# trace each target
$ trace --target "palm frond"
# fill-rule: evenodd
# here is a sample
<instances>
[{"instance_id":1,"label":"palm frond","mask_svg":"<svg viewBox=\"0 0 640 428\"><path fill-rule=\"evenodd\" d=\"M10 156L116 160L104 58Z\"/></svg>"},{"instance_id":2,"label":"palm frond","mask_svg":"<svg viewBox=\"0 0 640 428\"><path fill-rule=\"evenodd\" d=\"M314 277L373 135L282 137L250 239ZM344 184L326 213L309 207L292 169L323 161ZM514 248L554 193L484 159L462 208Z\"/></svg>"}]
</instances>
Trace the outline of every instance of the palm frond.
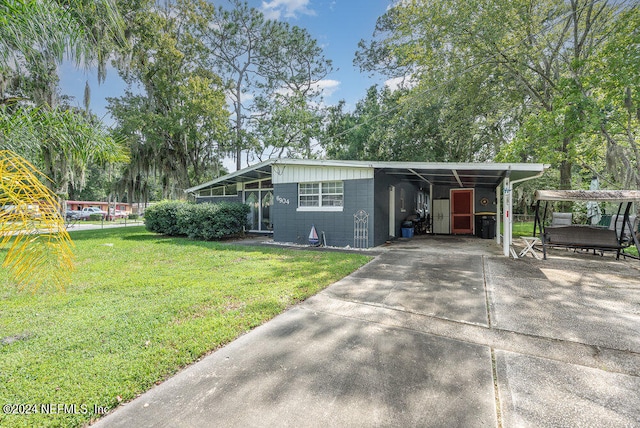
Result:
<instances>
[{"instance_id":1,"label":"palm frond","mask_svg":"<svg viewBox=\"0 0 640 428\"><path fill-rule=\"evenodd\" d=\"M48 188L39 179L40 172L30 163L18 155L8 150L0 150L0 246L9 248L2 266L10 271L12 278L21 289L29 289L34 292L43 286L54 286L62 290L70 279L70 273L74 269L72 248L73 244L66 230L58 201Z\"/></svg>"}]
</instances>

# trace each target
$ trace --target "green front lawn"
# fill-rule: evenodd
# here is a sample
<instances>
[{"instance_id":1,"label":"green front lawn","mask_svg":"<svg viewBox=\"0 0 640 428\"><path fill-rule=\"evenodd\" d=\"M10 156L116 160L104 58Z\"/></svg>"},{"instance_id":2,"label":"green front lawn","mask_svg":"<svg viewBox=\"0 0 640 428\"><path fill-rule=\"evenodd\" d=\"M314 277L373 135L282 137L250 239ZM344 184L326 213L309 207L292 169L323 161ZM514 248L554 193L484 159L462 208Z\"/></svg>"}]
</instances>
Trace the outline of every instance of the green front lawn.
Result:
<instances>
[{"instance_id":1,"label":"green front lawn","mask_svg":"<svg viewBox=\"0 0 640 428\"><path fill-rule=\"evenodd\" d=\"M0 405L15 404L0 411L0 426L79 426L96 417L94 406L111 409L143 392L209 352L216 349L353 271L370 259L366 255L250 247L163 237L146 232L143 227L71 232L76 248L76 270L66 291L41 290L34 294L19 292L8 282L5 270L0 270ZM22 415L5 415L6 410L22 413L37 410L40 414Z\"/></svg>"},{"instance_id":2,"label":"green front lawn","mask_svg":"<svg viewBox=\"0 0 640 428\"><path fill-rule=\"evenodd\" d=\"M533 221L529 222L513 222L512 227L513 237L529 236L533 236ZM539 235L540 230L536 230L536 235Z\"/></svg>"},{"instance_id":3,"label":"green front lawn","mask_svg":"<svg viewBox=\"0 0 640 428\"><path fill-rule=\"evenodd\" d=\"M69 220L68 223L72 226L76 224L85 225L89 224L94 225L105 225L103 226L112 225L143 225L144 221L141 219L133 220L126 218L120 218L122 219L106 220ZM73 227L68 230L72 231Z\"/></svg>"},{"instance_id":4,"label":"green front lawn","mask_svg":"<svg viewBox=\"0 0 640 428\"><path fill-rule=\"evenodd\" d=\"M529 222L512 222L512 233L513 233L512 237L532 236L533 232L533 221ZM500 226L500 232L504 234L504 223L502 222ZM539 235L539 230L537 230L535 235Z\"/></svg>"}]
</instances>

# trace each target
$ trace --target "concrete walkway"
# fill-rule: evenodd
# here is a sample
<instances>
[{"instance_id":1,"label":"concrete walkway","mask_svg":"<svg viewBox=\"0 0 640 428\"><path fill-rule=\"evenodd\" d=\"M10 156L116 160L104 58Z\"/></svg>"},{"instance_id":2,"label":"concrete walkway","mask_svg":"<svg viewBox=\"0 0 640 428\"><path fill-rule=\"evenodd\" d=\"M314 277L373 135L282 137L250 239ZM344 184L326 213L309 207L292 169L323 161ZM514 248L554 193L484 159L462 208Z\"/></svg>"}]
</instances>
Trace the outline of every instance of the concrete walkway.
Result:
<instances>
[{"instance_id":1,"label":"concrete walkway","mask_svg":"<svg viewBox=\"0 0 640 428\"><path fill-rule=\"evenodd\" d=\"M510 427L640 427L640 262L555 250L547 261L506 259L493 241L448 236L416 238L391 245L366 266L262 326L245 335L98 421L98 427L340 427L399 426L466 427L487 426Z\"/></svg>"}]
</instances>

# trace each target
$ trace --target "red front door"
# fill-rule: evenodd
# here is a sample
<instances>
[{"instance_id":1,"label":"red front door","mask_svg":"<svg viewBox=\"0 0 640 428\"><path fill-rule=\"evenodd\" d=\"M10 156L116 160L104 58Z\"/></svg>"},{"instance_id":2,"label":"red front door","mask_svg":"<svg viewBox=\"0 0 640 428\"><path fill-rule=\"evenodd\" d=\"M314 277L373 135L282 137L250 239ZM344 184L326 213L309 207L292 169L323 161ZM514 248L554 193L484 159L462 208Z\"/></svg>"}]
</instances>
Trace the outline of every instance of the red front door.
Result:
<instances>
[{"instance_id":1,"label":"red front door","mask_svg":"<svg viewBox=\"0 0 640 428\"><path fill-rule=\"evenodd\" d=\"M473 189L465 189L463 190L451 190L451 234L473 234Z\"/></svg>"}]
</instances>

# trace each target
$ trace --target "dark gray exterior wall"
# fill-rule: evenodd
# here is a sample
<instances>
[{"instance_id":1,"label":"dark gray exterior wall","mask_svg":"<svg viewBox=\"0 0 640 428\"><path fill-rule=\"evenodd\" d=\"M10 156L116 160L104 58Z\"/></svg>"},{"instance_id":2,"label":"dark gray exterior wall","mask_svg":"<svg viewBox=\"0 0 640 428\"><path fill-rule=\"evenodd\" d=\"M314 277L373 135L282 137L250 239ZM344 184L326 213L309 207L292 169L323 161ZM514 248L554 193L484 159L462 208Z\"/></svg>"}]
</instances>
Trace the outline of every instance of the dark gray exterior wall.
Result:
<instances>
[{"instance_id":1,"label":"dark gray exterior wall","mask_svg":"<svg viewBox=\"0 0 640 428\"><path fill-rule=\"evenodd\" d=\"M497 208L496 203L496 192L494 188L476 187L474 190L474 198L475 212L496 212ZM434 194L433 199L450 199L450 189L462 189L459 187L450 187L436 186L434 189ZM485 197L488 199L489 203L485 206L480 204L480 200Z\"/></svg>"},{"instance_id":2,"label":"dark gray exterior wall","mask_svg":"<svg viewBox=\"0 0 640 428\"><path fill-rule=\"evenodd\" d=\"M392 175L388 175L381 171L376 171L374 180L375 184L375 203L374 216L375 220L374 241L375 246L381 245L389 239L389 209L390 205L389 196L389 186L395 186L395 237L401 237L401 224L407 217L416 213L416 197L419 190L419 185L414 183L400 180ZM405 190L405 210L401 211L400 200L401 188Z\"/></svg>"},{"instance_id":3,"label":"dark gray exterior wall","mask_svg":"<svg viewBox=\"0 0 640 428\"><path fill-rule=\"evenodd\" d=\"M487 188L476 188L474 193L475 205L475 212L497 212L496 197L496 193L495 189ZM487 198L488 204L483 206L480 202L482 198Z\"/></svg>"},{"instance_id":4,"label":"dark gray exterior wall","mask_svg":"<svg viewBox=\"0 0 640 428\"><path fill-rule=\"evenodd\" d=\"M369 213L369 247L374 245L373 237L374 223L373 213L374 199L374 179L344 180L344 206L342 212L306 211L297 211L298 205L298 183L274 184L274 192L275 202L272 208L272 214L274 229L274 242L290 242L302 244L308 244L308 238L312 225L315 225L319 237L324 230L327 245L341 247L354 245L354 215L358 210L363 210Z\"/></svg>"}]
</instances>

